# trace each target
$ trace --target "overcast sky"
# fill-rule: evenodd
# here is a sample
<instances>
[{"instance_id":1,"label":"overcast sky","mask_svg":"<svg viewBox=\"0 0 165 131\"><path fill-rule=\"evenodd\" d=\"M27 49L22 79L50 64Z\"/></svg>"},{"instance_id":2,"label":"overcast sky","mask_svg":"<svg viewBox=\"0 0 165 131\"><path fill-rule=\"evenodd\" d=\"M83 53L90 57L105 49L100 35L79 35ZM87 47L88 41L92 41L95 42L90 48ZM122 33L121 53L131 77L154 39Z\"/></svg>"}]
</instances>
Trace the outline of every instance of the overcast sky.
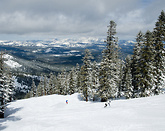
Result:
<instances>
[{"instance_id":1,"label":"overcast sky","mask_svg":"<svg viewBox=\"0 0 165 131\"><path fill-rule=\"evenodd\" d=\"M141 30L144 32L148 30L152 30L156 21L162 10L165 10L165 0L0 0L0 39L3 40L35 39L43 39L61 37L99 37L106 38L107 26L110 20L114 20L117 24L117 36L121 39L125 39L134 40L138 32Z\"/></svg>"}]
</instances>

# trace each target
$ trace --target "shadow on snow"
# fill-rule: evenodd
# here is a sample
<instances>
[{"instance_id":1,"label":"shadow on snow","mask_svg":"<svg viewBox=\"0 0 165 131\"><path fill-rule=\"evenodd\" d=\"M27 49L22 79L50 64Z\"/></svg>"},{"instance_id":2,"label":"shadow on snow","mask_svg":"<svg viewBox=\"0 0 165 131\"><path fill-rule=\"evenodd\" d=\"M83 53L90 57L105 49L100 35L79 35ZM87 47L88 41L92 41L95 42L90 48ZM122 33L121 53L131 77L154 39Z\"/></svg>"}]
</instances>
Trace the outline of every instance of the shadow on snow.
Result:
<instances>
[{"instance_id":1,"label":"shadow on snow","mask_svg":"<svg viewBox=\"0 0 165 131\"><path fill-rule=\"evenodd\" d=\"M8 127L6 125L5 127L6 121L18 121L22 119L22 118L14 116L11 116L23 108L7 108L5 111L5 118L0 118L0 130L4 130L4 129Z\"/></svg>"}]
</instances>

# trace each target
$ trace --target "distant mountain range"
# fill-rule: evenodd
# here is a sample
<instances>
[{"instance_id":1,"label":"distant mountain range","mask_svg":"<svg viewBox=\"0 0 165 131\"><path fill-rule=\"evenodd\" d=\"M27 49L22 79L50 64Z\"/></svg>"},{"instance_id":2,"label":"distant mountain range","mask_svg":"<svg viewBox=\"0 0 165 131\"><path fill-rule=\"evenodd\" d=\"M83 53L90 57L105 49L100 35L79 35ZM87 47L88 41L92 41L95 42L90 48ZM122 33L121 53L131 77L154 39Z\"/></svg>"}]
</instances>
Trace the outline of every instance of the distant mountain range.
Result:
<instances>
[{"instance_id":1,"label":"distant mountain range","mask_svg":"<svg viewBox=\"0 0 165 131\"><path fill-rule=\"evenodd\" d=\"M53 72L57 73L62 70L60 69L66 68L66 70L69 70L78 63L81 64L82 62L82 58L84 54L84 50L89 48L91 52L95 59L94 60L98 62L100 62L101 58L101 53L104 48L105 50L106 42L105 44L105 39L88 38L70 39L61 39L55 38L57 39L49 40L37 40L15 41L0 41L0 50L3 51L5 50L10 56L10 57L5 56L9 59L6 63L7 64L14 69L15 66L16 70L16 71L27 72L25 73L35 74L40 73L38 74ZM118 43L121 49L120 52L122 60L123 59L129 54L132 54L132 52L135 42L133 41L120 40Z\"/></svg>"},{"instance_id":2,"label":"distant mountain range","mask_svg":"<svg viewBox=\"0 0 165 131\"><path fill-rule=\"evenodd\" d=\"M94 44L96 44L101 46L106 43L105 42L106 39L100 38L89 37L89 38L82 37L82 38L73 39L69 38L58 38L50 40L32 40L18 41L14 41L6 40L2 41L1 39L0 44L0 45L17 46L26 46L41 47L45 47L43 48L50 47L66 47L71 48L76 47L80 47L84 48ZM134 41L120 40L119 41L119 46L120 44L124 45L128 45L136 43Z\"/></svg>"}]
</instances>

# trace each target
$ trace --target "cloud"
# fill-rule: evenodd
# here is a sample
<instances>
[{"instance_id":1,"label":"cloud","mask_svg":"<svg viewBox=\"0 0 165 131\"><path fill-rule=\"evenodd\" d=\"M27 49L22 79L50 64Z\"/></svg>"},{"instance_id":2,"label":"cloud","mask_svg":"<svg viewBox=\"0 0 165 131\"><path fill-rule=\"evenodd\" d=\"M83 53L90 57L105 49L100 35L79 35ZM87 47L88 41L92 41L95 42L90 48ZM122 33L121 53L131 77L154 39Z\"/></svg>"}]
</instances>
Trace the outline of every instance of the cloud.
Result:
<instances>
[{"instance_id":1,"label":"cloud","mask_svg":"<svg viewBox=\"0 0 165 131\"><path fill-rule=\"evenodd\" d=\"M147 28L151 29L161 10L165 8L163 5L165 5L164 0L155 0L157 1L149 0L114 0L116 1L110 0L59 0L61 1L53 0L28 0L24 1L20 0L0 0L0 34L5 34L11 36L11 34L16 35L38 35L42 35L41 34L46 36L50 35L55 37L58 35L74 35L99 36L106 36L107 26L110 20L114 20L117 24L117 28L118 34L122 39L131 39L135 37L137 33L141 30L145 31Z\"/></svg>"}]
</instances>

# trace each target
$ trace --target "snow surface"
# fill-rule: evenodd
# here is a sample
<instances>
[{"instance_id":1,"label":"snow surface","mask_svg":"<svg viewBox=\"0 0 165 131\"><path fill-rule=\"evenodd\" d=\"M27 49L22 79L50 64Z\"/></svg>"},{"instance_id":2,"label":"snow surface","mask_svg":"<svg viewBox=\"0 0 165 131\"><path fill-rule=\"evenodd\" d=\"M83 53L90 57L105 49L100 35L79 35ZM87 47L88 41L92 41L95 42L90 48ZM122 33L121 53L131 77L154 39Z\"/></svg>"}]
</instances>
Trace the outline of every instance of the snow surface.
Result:
<instances>
[{"instance_id":1,"label":"snow surface","mask_svg":"<svg viewBox=\"0 0 165 131\"><path fill-rule=\"evenodd\" d=\"M24 100L20 100L10 103L7 107L6 114L6 118L0 120L0 130L5 131L65 131L165 131L165 95L154 96L146 98L139 98L127 100L118 100L112 101L110 107L104 108L104 103L98 102L90 102L80 101L80 94L75 94L70 96L69 95L65 96L57 95L45 96L36 98L32 98ZM68 104L65 103L66 100L68 100Z\"/></svg>"}]
</instances>

